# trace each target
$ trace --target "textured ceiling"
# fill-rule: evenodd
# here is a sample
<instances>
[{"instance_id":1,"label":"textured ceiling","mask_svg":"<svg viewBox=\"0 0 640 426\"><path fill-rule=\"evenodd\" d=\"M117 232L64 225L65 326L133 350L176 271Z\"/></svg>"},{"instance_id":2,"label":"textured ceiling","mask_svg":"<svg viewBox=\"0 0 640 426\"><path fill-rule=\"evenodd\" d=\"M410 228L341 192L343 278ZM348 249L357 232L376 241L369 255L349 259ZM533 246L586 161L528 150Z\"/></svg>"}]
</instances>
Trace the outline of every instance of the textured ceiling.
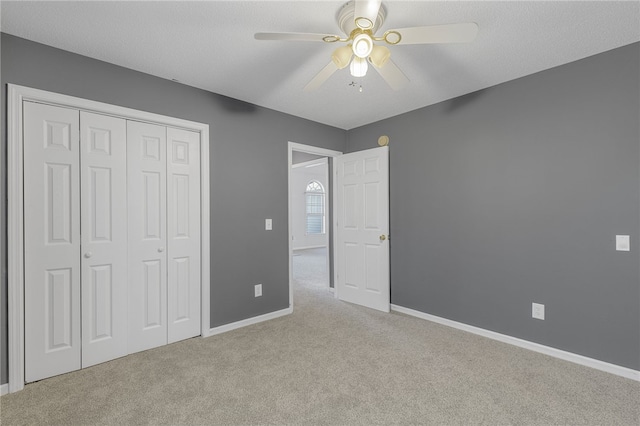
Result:
<instances>
[{"instance_id":1,"label":"textured ceiling","mask_svg":"<svg viewBox=\"0 0 640 426\"><path fill-rule=\"evenodd\" d=\"M175 79L185 84L344 129L353 128L576 60L640 40L640 2L522 1L385 1L387 16L382 29L474 21L480 26L476 40L468 44L391 46L392 58L410 80L410 85L394 93L373 69L362 79L351 78L348 68L337 72L318 91L307 93L301 90L311 78L328 63L334 46L321 43L258 41L252 36L256 32L288 32L339 33L335 15L344 1L292 1L109 2L23 2L1 1L1 31L10 34L168 79ZM363 86L362 92L348 85L353 81Z\"/></svg>"}]
</instances>

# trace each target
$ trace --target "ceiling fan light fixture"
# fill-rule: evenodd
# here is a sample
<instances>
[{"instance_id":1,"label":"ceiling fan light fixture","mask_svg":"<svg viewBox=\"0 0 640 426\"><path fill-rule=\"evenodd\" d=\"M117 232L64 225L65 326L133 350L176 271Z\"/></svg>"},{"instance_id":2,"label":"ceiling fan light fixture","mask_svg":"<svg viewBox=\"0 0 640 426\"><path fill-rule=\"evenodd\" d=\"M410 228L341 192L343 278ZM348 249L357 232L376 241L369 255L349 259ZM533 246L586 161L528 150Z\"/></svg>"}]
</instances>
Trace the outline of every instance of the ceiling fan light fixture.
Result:
<instances>
[{"instance_id":1,"label":"ceiling fan light fixture","mask_svg":"<svg viewBox=\"0 0 640 426\"><path fill-rule=\"evenodd\" d=\"M332 56L332 60L338 69L342 69L348 66L352 57L353 52L352 51L351 45L347 45L338 48L333 52Z\"/></svg>"},{"instance_id":2,"label":"ceiling fan light fixture","mask_svg":"<svg viewBox=\"0 0 640 426\"><path fill-rule=\"evenodd\" d=\"M370 62L377 68L381 68L389 61L391 53L387 47L379 45L373 47L371 54L369 58Z\"/></svg>"},{"instance_id":3,"label":"ceiling fan light fixture","mask_svg":"<svg viewBox=\"0 0 640 426\"><path fill-rule=\"evenodd\" d=\"M352 46L353 52L357 57L362 58L367 58L370 54L374 46L372 38L367 34L362 33L358 35L354 38Z\"/></svg>"},{"instance_id":4,"label":"ceiling fan light fixture","mask_svg":"<svg viewBox=\"0 0 640 426\"><path fill-rule=\"evenodd\" d=\"M351 75L355 77L363 77L366 75L368 68L367 60L359 57L354 57L351 62L350 69Z\"/></svg>"},{"instance_id":5,"label":"ceiling fan light fixture","mask_svg":"<svg viewBox=\"0 0 640 426\"><path fill-rule=\"evenodd\" d=\"M407 77L390 58L390 51L387 47L399 44L414 45L470 42L477 36L478 26L475 22L410 27L387 30L380 36L375 35L385 22L386 9L381 0L349 0L339 9L337 17L338 25L346 37L331 34L303 33L257 33L253 36L258 40L274 40L334 43L340 42L340 46L331 53L331 61L304 87L304 91L311 91L316 89L338 70L343 69L350 65L350 74L355 77L364 77L368 70L369 62L388 85L394 90L400 90L410 81Z\"/></svg>"}]
</instances>

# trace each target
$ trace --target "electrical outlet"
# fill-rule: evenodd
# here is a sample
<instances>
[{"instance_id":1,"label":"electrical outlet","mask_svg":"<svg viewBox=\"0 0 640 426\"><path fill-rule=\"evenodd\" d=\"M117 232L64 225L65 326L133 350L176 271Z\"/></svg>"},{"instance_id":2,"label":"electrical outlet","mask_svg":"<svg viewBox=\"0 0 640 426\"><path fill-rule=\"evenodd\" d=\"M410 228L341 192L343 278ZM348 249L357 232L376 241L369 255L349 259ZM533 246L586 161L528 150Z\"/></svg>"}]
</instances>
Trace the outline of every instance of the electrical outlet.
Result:
<instances>
[{"instance_id":1,"label":"electrical outlet","mask_svg":"<svg viewBox=\"0 0 640 426\"><path fill-rule=\"evenodd\" d=\"M262 296L262 284L256 284L254 287L254 297L258 297Z\"/></svg>"},{"instance_id":2,"label":"electrical outlet","mask_svg":"<svg viewBox=\"0 0 640 426\"><path fill-rule=\"evenodd\" d=\"M544 304L532 303L532 318L543 320L545 319L545 306Z\"/></svg>"}]
</instances>

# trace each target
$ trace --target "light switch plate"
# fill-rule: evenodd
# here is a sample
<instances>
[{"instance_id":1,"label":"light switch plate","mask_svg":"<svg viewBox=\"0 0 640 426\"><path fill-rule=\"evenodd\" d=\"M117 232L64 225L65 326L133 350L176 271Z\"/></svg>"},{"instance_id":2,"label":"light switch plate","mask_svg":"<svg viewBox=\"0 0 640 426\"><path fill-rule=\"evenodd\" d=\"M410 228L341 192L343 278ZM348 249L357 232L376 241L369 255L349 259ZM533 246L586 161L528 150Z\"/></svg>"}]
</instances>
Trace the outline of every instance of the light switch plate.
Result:
<instances>
[{"instance_id":1,"label":"light switch plate","mask_svg":"<svg viewBox=\"0 0 640 426\"><path fill-rule=\"evenodd\" d=\"M543 320L545 319L545 305L537 303L532 303L532 318Z\"/></svg>"},{"instance_id":2,"label":"light switch plate","mask_svg":"<svg viewBox=\"0 0 640 426\"><path fill-rule=\"evenodd\" d=\"M256 284L254 287L254 297L258 297L262 296L262 284Z\"/></svg>"},{"instance_id":3,"label":"light switch plate","mask_svg":"<svg viewBox=\"0 0 640 426\"><path fill-rule=\"evenodd\" d=\"M616 235L616 250L619 251L630 251L630 236L628 235Z\"/></svg>"},{"instance_id":4,"label":"light switch plate","mask_svg":"<svg viewBox=\"0 0 640 426\"><path fill-rule=\"evenodd\" d=\"M272 219L265 219L265 230L272 230Z\"/></svg>"}]
</instances>

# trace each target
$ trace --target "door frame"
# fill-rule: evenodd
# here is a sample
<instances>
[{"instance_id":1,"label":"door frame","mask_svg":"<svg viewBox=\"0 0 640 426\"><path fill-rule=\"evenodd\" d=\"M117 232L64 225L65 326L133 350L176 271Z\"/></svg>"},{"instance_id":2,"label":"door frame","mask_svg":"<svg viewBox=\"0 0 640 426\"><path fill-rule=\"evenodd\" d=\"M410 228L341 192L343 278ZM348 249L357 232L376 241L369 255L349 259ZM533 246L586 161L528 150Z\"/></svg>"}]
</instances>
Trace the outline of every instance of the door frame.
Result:
<instances>
[{"instance_id":1,"label":"door frame","mask_svg":"<svg viewBox=\"0 0 640 426\"><path fill-rule=\"evenodd\" d=\"M210 249L209 130L209 125L75 97L8 83L7 92L7 235L8 319L8 356L9 368L8 387L10 393L22 390L24 385L24 243L23 190L24 186L23 173L23 102L28 101L81 110L105 115L194 131L200 134L201 163L200 167L201 177L201 331L202 338L210 335Z\"/></svg>"},{"instance_id":2,"label":"door frame","mask_svg":"<svg viewBox=\"0 0 640 426\"><path fill-rule=\"evenodd\" d=\"M326 157L332 159L343 154L343 152L288 141L288 184L287 188L288 202L288 246L289 290L289 306L293 310L293 279L292 266L293 250L292 237L293 233L292 212L291 187L292 181L293 151L302 152ZM337 209L337 204L336 183L335 176L330 176L332 179L331 191L332 207L332 215L331 232L335 238L337 227L336 217ZM333 252L333 264L336 265L335 239L329 237L328 246L328 250ZM335 285L337 272L335 268L333 278L335 293L335 297L337 297L337 289Z\"/></svg>"}]
</instances>

